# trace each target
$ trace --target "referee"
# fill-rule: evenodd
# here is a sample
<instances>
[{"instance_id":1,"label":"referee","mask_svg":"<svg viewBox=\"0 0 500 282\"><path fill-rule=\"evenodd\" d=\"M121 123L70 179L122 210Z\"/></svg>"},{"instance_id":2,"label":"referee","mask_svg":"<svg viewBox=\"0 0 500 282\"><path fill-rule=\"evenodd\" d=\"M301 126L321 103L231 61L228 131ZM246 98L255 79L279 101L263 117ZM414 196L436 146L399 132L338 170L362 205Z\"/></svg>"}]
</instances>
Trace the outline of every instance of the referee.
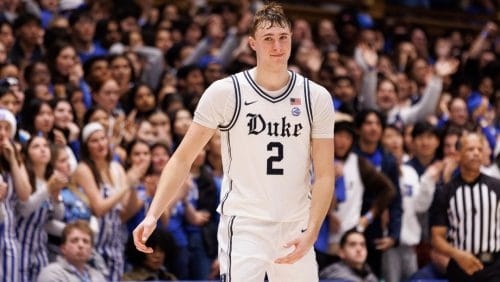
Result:
<instances>
[{"instance_id":1,"label":"referee","mask_svg":"<svg viewBox=\"0 0 500 282\"><path fill-rule=\"evenodd\" d=\"M431 220L432 244L439 251L451 257L447 270L449 281L500 281L500 180L480 173L483 137L475 133L469 133L460 138L459 151L460 158L459 165L460 173L446 185L438 191L431 210Z\"/></svg>"}]
</instances>

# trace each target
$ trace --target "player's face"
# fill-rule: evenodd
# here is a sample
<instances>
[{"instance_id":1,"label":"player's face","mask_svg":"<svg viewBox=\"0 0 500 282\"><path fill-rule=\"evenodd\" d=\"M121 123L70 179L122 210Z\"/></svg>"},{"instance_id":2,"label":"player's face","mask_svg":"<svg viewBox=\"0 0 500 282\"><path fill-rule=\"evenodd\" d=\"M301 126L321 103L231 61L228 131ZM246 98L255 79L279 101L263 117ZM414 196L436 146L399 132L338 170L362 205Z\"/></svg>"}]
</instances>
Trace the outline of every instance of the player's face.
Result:
<instances>
[{"instance_id":1,"label":"player's face","mask_svg":"<svg viewBox=\"0 0 500 282\"><path fill-rule=\"evenodd\" d=\"M291 40L292 34L288 26L282 27L278 25L269 26L271 25L268 23L262 23L260 27L256 31L254 37L249 37L249 42L250 46L256 53L258 63L277 65L286 65L291 51Z\"/></svg>"}]
</instances>

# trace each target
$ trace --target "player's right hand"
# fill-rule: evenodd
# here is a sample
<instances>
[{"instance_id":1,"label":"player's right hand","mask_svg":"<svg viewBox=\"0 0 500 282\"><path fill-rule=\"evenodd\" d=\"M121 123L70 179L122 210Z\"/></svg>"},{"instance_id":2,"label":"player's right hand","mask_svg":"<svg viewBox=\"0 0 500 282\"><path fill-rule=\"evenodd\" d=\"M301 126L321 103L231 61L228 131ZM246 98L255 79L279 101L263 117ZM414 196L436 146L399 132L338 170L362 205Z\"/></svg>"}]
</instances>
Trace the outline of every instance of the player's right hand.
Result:
<instances>
[{"instance_id":1,"label":"player's right hand","mask_svg":"<svg viewBox=\"0 0 500 282\"><path fill-rule=\"evenodd\" d=\"M155 219L151 216L146 216L142 222L134 229L133 234L134 243L137 249L142 252L147 253L153 253L153 249L150 247L146 246L146 242L149 237L155 229L157 224Z\"/></svg>"},{"instance_id":2,"label":"player's right hand","mask_svg":"<svg viewBox=\"0 0 500 282\"><path fill-rule=\"evenodd\" d=\"M464 251L460 251L460 254L454 257L457 263L460 267L465 272L469 275L471 275L478 271L483 269L484 267L482 263L472 254L468 252Z\"/></svg>"}]
</instances>

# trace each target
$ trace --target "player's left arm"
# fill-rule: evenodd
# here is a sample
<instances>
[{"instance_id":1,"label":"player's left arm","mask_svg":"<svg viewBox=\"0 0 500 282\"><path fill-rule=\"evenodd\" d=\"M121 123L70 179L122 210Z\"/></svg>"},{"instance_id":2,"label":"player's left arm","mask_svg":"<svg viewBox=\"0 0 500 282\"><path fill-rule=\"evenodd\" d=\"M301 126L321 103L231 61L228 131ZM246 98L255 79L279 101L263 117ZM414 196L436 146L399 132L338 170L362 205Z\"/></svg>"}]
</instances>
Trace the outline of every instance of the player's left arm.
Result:
<instances>
[{"instance_id":1,"label":"player's left arm","mask_svg":"<svg viewBox=\"0 0 500 282\"><path fill-rule=\"evenodd\" d=\"M297 238L287 243L285 247L295 246L295 249L289 254L276 260L276 263L292 264L304 256L310 250L317 238L322 223L329 209L333 194L335 179L334 164L333 160L334 156L334 144L333 140L334 122L334 112L331 97L325 89L316 85L312 85L317 92L316 95L311 95L314 100L313 105L313 121L311 131L311 151L314 176L314 183L312 189L312 197L308 223L307 230Z\"/></svg>"},{"instance_id":2,"label":"player's left arm","mask_svg":"<svg viewBox=\"0 0 500 282\"><path fill-rule=\"evenodd\" d=\"M334 148L333 139L312 139L312 152L314 175L314 183L312 189L312 195L309 220L308 223L308 231L313 237L313 242L315 241L321 226L329 209L333 195L335 179L334 166L332 159L334 155Z\"/></svg>"},{"instance_id":3,"label":"player's left arm","mask_svg":"<svg viewBox=\"0 0 500 282\"><path fill-rule=\"evenodd\" d=\"M297 238L287 243L284 247L289 247L293 246L296 248L286 256L275 259L275 263L284 264L293 264L305 255L313 245L317 238L322 223L329 209L334 190L335 176L332 158L334 151L333 139L312 139L312 151L314 175L314 183L312 189L312 197L307 230Z\"/></svg>"}]
</instances>

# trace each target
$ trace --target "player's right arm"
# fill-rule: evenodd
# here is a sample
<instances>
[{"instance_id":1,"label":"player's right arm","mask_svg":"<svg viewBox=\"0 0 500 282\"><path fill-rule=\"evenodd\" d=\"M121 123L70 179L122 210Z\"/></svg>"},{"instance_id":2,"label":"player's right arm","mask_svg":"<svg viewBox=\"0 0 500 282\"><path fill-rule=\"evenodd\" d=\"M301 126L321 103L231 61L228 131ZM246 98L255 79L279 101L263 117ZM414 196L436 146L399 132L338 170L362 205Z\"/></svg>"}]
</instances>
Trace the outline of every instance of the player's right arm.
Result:
<instances>
[{"instance_id":1,"label":"player's right arm","mask_svg":"<svg viewBox=\"0 0 500 282\"><path fill-rule=\"evenodd\" d=\"M219 125L225 125L231 120L235 111L235 96L233 80L229 77L215 82L206 89L199 102L191 126L177 149L163 170L158 183L156 193L152 203L145 218L133 232L134 243L138 250L151 254L153 250L145 246L147 239L156 227L156 222L166 208L168 208L177 198L179 189L183 184L196 157L214 134Z\"/></svg>"},{"instance_id":2,"label":"player's right arm","mask_svg":"<svg viewBox=\"0 0 500 282\"><path fill-rule=\"evenodd\" d=\"M153 253L152 248L146 246L145 243L155 228L159 218L164 211L166 207L170 206L172 202L176 197L180 187L188 175L190 168L196 157L201 150L215 133L215 129L209 128L193 122L178 148L162 171L155 195L152 203L145 218L137 227L133 233L134 242L137 249L146 253Z\"/></svg>"}]
</instances>

